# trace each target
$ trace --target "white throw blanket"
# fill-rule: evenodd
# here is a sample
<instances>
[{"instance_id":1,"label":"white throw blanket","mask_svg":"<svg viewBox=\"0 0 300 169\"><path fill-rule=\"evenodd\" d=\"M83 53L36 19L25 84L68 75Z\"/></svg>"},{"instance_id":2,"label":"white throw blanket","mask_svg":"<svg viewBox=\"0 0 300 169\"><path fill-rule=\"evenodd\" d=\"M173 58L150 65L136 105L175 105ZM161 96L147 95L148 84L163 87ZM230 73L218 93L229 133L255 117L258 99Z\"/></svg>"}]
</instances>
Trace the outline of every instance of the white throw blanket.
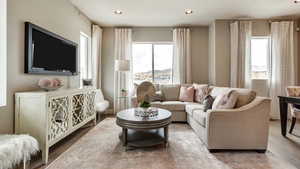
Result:
<instances>
[{"instance_id":1,"label":"white throw blanket","mask_svg":"<svg viewBox=\"0 0 300 169\"><path fill-rule=\"evenodd\" d=\"M26 135L0 135L0 169L8 169L13 167L18 164L25 158L26 160L30 160L31 155L35 154L39 149L38 143L36 139L30 136Z\"/></svg>"}]
</instances>

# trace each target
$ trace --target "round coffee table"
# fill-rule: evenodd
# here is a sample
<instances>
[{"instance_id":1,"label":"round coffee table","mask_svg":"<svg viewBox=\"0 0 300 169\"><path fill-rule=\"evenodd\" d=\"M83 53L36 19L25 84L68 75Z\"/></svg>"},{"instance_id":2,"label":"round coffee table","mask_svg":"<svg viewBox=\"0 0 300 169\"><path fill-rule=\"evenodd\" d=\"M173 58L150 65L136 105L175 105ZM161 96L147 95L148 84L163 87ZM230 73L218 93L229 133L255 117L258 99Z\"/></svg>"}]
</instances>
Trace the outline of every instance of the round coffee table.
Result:
<instances>
[{"instance_id":1,"label":"round coffee table","mask_svg":"<svg viewBox=\"0 0 300 169\"><path fill-rule=\"evenodd\" d=\"M158 115L154 117L148 117L146 118L135 116L135 110L133 107L132 109L128 109L121 111L117 114L117 118L116 122L122 129L122 133L120 134L120 138L123 143L123 146L142 147L147 147L156 145L163 144L167 145L168 141L168 127L171 122L171 118L172 114L170 111L163 109L158 109Z\"/></svg>"}]
</instances>

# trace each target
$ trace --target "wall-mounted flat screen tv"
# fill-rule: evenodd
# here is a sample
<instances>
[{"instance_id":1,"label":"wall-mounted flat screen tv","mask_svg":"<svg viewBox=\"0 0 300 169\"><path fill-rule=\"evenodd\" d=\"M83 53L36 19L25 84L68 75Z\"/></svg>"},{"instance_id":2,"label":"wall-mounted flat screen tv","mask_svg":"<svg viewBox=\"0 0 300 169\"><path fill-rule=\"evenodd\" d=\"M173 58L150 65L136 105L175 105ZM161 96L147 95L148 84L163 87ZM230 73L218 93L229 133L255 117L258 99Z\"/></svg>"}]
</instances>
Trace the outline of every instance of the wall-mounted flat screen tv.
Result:
<instances>
[{"instance_id":1,"label":"wall-mounted flat screen tv","mask_svg":"<svg viewBox=\"0 0 300 169\"><path fill-rule=\"evenodd\" d=\"M66 75L70 76L78 74L78 55L77 51L78 45L75 43L62 37L44 29L38 26L28 22L26 22L25 25L25 73L32 74L62 75Z\"/></svg>"}]
</instances>

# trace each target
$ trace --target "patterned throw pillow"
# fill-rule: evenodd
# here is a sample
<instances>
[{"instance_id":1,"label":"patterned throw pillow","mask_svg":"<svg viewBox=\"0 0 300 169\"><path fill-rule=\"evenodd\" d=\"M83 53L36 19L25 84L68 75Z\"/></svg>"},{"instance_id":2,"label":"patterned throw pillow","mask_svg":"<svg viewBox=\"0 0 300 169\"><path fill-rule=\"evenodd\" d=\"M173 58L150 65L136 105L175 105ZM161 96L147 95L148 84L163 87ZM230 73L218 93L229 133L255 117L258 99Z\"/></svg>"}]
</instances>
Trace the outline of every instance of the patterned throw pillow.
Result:
<instances>
[{"instance_id":1,"label":"patterned throw pillow","mask_svg":"<svg viewBox=\"0 0 300 169\"><path fill-rule=\"evenodd\" d=\"M194 87L189 87L181 86L180 91L180 93L179 100L185 102L193 102L194 98L194 92L195 94L194 89Z\"/></svg>"},{"instance_id":2,"label":"patterned throw pillow","mask_svg":"<svg viewBox=\"0 0 300 169\"><path fill-rule=\"evenodd\" d=\"M206 96L206 97L203 102L204 108L204 112L207 112L207 110L212 109L212 106L214 102L214 98L210 95Z\"/></svg>"},{"instance_id":3,"label":"patterned throw pillow","mask_svg":"<svg viewBox=\"0 0 300 169\"><path fill-rule=\"evenodd\" d=\"M229 91L228 93L219 95L217 96L212 106L212 108L213 110L218 109L230 109L234 108L235 105L237 101L238 97L239 96L237 91L233 90Z\"/></svg>"},{"instance_id":4,"label":"patterned throw pillow","mask_svg":"<svg viewBox=\"0 0 300 169\"><path fill-rule=\"evenodd\" d=\"M287 88L288 94L289 96L296 97L300 97L300 87L289 87Z\"/></svg>"},{"instance_id":5,"label":"patterned throw pillow","mask_svg":"<svg viewBox=\"0 0 300 169\"><path fill-rule=\"evenodd\" d=\"M207 96L209 95L211 91L210 87L206 84L193 84L193 85L195 89L195 94L194 98L195 102L197 102L203 104L203 102L206 97Z\"/></svg>"}]
</instances>

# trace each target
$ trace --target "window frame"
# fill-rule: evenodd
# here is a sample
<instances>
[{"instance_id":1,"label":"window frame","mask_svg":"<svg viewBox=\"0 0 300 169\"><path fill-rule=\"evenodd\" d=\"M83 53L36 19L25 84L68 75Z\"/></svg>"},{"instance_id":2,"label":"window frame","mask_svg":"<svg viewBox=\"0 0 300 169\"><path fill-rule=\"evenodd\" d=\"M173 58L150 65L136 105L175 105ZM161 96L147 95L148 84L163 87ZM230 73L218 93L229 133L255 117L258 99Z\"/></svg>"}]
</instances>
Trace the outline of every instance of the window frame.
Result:
<instances>
[{"instance_id":1,"label":"window frame","mask_svg":"<svg viewBox=\"0 0 300 169\"><path fill-rule=\"evenodd\" d=\"M80 67L79 65L80 73L80 85L82 88L83 84L82 80L84 79L83 76L81 66L82 68L81 58L82 60L81 51L81 36L85 37L86 39L87 37L87 58L86 60L87 62L85 66L86 66L85 71L86 71L86 75L88 79L91 78L92 78L92 64L91 47L91 37L89 36L85 33L81 31L80 33L79 48L79 53Z\"/></svg>"},{"instance_id":2,"label":"window frame","mask_svg":"<svg viewBox=\"0 0 300 169\"><path fill-rule=\"evenodd\" d=\"M271 36L251 36L250 43L250 63L249 61L250 65L250 74L251 80L269 80L270 78L271 62L271 44L272 46L271 41L272 43L271 38ZM268 39L268 50L267 67L267 77L265 78L253 78L252 75L252 64L251 59L252 61L252 55L251 50L252 52L252 47L251 43L252 39Z\"/></svg>"},{"instance_id":3,"label":"window frame","mask_svg":"<svg viewBox=\"0 0 300 169\"><path fill-rule=\"evenodd\" d=\"M173 47L173 52L174 50L174 42L170 41L164 41L162 42L132 42L132 47L133 49L133 45L138 44L151 44L152 48L152 58L151 56L152 62L152 82L155 83L155 68L154 63L155 65L154 56L154 46L157 45L172 45ZM173 84L173 66L172 69L172 73L171 84ZM174 57L174 51L173 53L173 59Z\"/></svg>"},{"instance_id":4,"label":"window frame","mask_svg":"<svg viewBox=\"0 0 300 169\"><path fill-rule=\"evenodd\" d=\"M7 104L7 0L0 0L0 43L0 107L8 105Z\"/></svg>"}]
</instances>

